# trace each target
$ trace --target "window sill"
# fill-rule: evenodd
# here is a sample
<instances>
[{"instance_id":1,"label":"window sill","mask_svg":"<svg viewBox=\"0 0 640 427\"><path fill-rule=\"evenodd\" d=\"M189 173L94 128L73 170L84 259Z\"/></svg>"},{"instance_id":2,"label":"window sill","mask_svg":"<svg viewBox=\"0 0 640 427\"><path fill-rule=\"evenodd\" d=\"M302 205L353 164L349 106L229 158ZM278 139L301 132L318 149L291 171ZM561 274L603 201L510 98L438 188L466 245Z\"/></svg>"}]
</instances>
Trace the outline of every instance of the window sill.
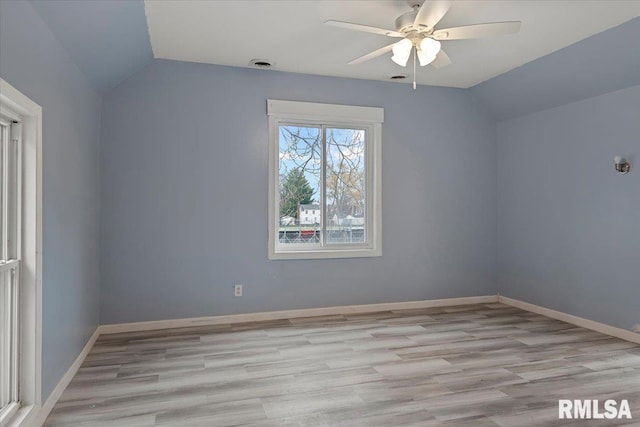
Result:
<instances>
[{"instance_id":1,"label":"window sill","mask_svg":"<svg viewBox=\"0 0 640 427\"><path fill-rule=\"evenodd\" d=\"M8 427L21 427L29 425L33 423L37 410L36 405L30 405L26 406L21 406L18 410L13 416L10 420L6 420L7 424L5 425Z\"/></svg>"},{"instance_id":2,"label":"window sill","mask_svg":"<svg viewBox=\"0 0 640 427\"><path fill-rule=\"evenodd\" d=\"M382 256L382 251L380 248L376 249L365 249L360 248L356 249L347 249L325 250L312 250L306 251L302 250L288 251L270 251L268 258L270 260L293 260L316 259L335 259L354 258L377 257Z\"/></svg>"}]
</instances>

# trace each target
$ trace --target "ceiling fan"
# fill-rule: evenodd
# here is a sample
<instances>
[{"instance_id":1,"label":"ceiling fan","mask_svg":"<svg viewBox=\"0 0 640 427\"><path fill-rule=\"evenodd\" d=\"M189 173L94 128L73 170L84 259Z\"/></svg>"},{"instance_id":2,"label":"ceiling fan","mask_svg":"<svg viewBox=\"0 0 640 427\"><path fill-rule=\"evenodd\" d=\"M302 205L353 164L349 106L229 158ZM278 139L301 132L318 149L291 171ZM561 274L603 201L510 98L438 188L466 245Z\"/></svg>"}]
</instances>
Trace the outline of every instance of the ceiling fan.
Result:
<instances>
[{"instance_id":1,"label":"ceiling fan","mask_svg":"<svg viewBox=\"0 0 640 427\"><path fill-rule=\"evenodd\" d=\"M413 88L416 89L415 73L417 56L420 66L425 66L430 64L436 68L441 68L450 64L451 60L441 47L441 41L471 39L516 33L520 30L521 21L513 21L477 24L441 29L434 28L451 7L453 0L407 0L413 10L398 17L395 21L396 30L391 30L365 25L341 21L329 20L324 24L352 30L388 36L403 39L352 60L347 64L354 65L367 61L389 52L393 52L392 60L405 68L413 52Z\"/></svg>"}]
</instances>

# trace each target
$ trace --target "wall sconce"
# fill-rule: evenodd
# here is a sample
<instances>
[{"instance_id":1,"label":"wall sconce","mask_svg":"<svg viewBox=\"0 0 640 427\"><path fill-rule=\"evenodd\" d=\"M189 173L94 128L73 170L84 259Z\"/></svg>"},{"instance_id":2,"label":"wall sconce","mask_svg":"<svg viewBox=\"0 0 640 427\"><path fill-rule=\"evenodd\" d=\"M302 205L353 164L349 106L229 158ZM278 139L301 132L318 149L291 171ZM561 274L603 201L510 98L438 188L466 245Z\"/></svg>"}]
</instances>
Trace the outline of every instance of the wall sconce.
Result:
<instances>
[{"instance_id":1,"label":"wall sconce","mask_svg":"<svg viewBox=\"0 0 640 427\"><path fill-rule=\"evenodd\" d=\"M631 167L630 163L625 159L617 155L614 159L615 167L616 171L620 173L621 174L626 174L630 171Z\"/></svg>"}]
</instances>

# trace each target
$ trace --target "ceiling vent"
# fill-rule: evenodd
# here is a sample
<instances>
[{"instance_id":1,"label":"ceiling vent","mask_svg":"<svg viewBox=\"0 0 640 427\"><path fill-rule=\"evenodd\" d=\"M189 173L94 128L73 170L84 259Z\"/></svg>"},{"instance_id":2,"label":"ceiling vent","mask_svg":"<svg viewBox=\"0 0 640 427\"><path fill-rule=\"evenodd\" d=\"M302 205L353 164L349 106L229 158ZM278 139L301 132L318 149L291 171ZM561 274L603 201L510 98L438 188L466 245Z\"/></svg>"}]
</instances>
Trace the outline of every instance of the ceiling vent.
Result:
<instances>
[{"instance_id":1,"label":"ceiling vent","mask_svg":"<svg viewBox=\"0 0 640 427\"><path fill-rule=\"evenodd\" d=\"M273 64L273 62L265 59L252 59L249 64L253 67L255 68L266 69L271 68Z\"/></svg>"},{"instance_id":2,"label":"ceiling vent","mask_svg":"<svg viewBox=\"0 0 640 427\"><path fill-rule=\"evenodd\" d=\"M389 78L390 80L397 81L406 79L409 76L406 74L396 74L394 75L390 75Z\"/></svg>"}]
</instances>

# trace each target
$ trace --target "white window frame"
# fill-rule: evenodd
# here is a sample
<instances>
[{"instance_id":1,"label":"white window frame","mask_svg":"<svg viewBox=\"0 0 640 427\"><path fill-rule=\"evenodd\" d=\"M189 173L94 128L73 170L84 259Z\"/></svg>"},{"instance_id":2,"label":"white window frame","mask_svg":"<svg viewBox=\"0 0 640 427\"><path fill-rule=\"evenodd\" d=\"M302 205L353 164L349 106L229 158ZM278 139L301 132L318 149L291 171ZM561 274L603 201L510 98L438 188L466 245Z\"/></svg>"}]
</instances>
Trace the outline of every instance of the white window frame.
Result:
<instances>
[{"instance_id":1,"label":"white window frame","mask_svg":"<svg viewBox=\"0 0 640 427\"><path fill-rule=\"evenodd\" d=\"M22 164L21 150L22 126L20 116L5 108L0 114L0 139L3 143L1 149L0 161L3 165L0 169L0 182L2 186L0 192L2 199L0 206L3 212L0 216L0 222L3 237L0 242L0 290L3 294L3 305L8 305L8 310L0 311L3 327L0 331L0 348L5 354L4 362L0 368L0 376L3 380L0 384L0 395L9 400L5 406L0 407L0 426L5 419L11 419L17 412L20 406L19 380L20 376L19 338L20 330L20 299L21 217L21 168ZM8 335L3 334L8 331Z\"/></svg>"},{"instance_id":2,"label":"white window frame","mask_svg":"<svg viewBox=\"0 0 640 427\"><path fill-rule=\"evenodd\" d=\"M21 150L22 158L21 188L22 198L19 217L20 225L19 247L20 255L20 278L19 331L19 407L10 419L0 420L0 426L20 426L35 422L42 406L41 387L41 349L42 243L42 108L0 77L0 114L18 121L22 124Z\"/></svg>"},{"instance_id":3,"label":"white window frame","mask_svg":"<svg viewBox=\"0 0 640 427\"><path fill-rule=\"evenodd\" d=\"M382 237L381 229L382 171L381 162L382 124L384 120L384 108L302 102L268 99L267 104L267 112L269 119L269 191L268 220L269 224L268 243L268 258L272 260L376 257L382 255L381 241ZM365 244L327 244L323 246L307 244L279 244L279 191L278 187L279 175L279 139L278 132L279 126L287 124L317 126L323 129L330 127L364 129L366 133L365 163L366 179L365 218L365 230L366 240ZM326 228L326 208L321 204L323 232Z\"/></svg>"}]
</instances>

